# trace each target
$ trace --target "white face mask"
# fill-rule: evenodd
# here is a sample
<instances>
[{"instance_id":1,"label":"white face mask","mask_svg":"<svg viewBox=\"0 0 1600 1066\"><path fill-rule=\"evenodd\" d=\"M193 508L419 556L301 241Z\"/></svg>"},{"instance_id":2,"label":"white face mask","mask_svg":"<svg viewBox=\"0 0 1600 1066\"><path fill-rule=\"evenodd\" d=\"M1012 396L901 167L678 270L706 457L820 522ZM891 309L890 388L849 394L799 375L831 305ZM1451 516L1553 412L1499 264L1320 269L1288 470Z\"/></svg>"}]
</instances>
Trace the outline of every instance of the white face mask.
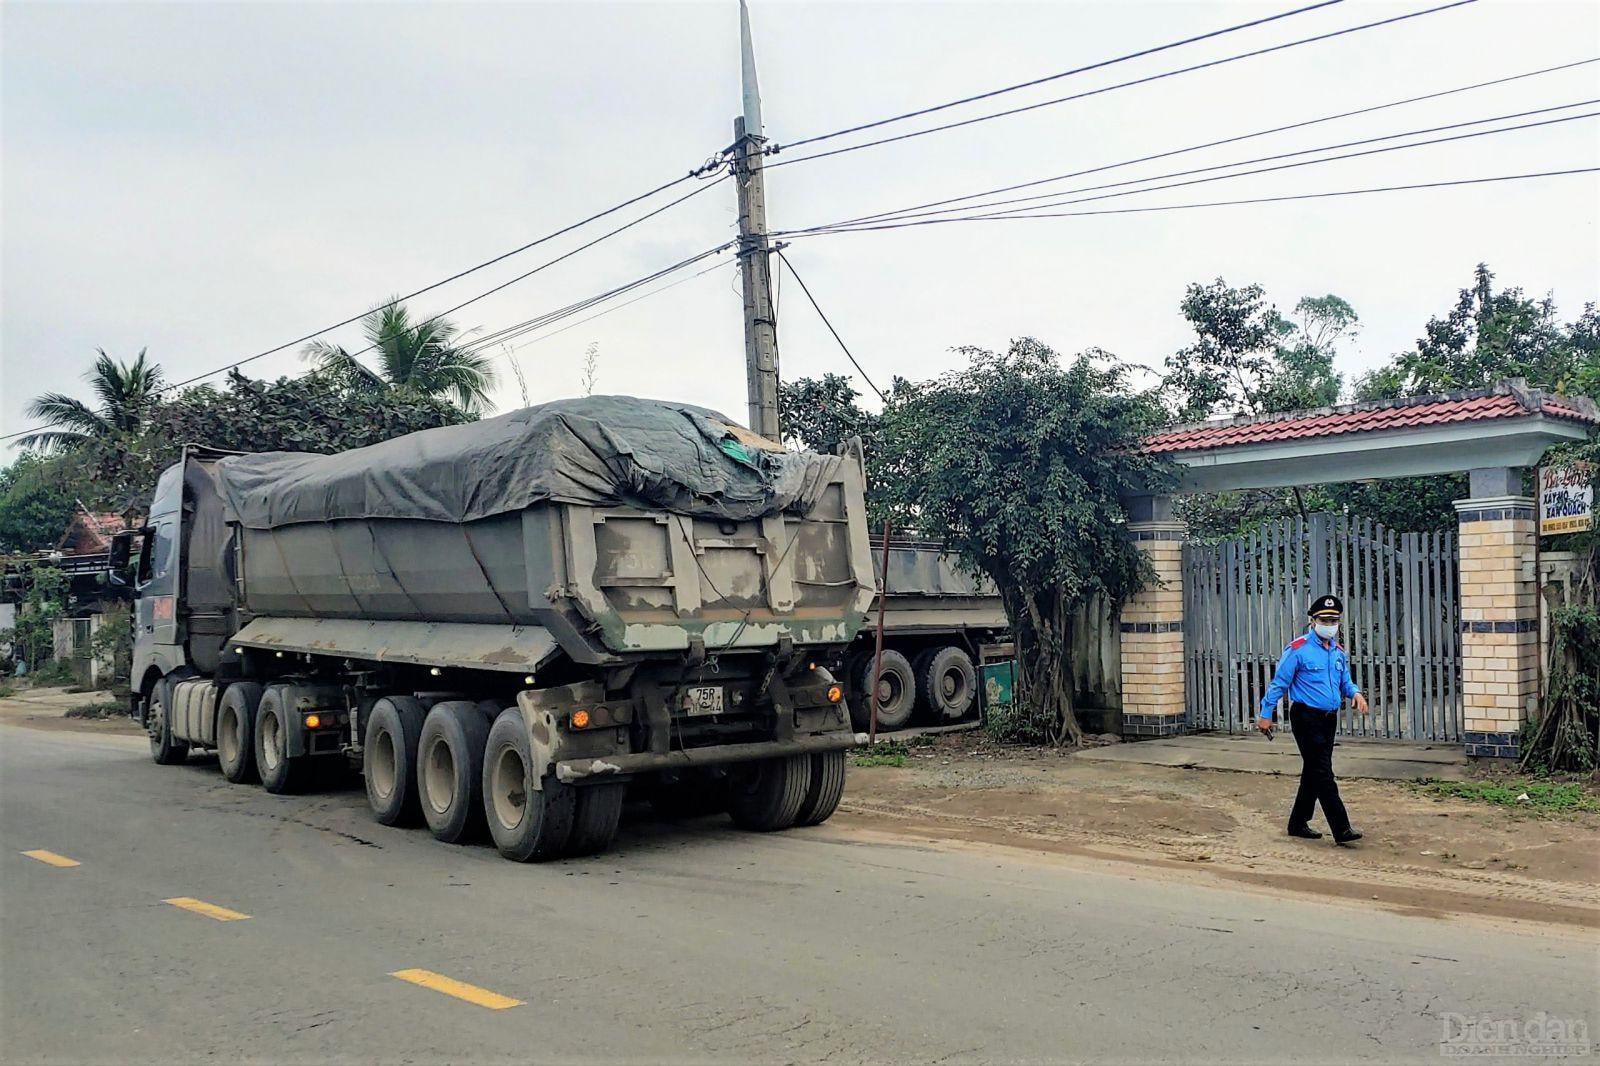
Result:
<instances>
[{"instance_id":1,"label":"white face mask","mask_svg":"<svg viewBox=\"0 0 1600 1066\"><path fill-rule=\"evenodd\" d=\"M1318 636L1325 640L1331 640L1337 635L1339 628L1338 623L1319 623L1314 625L1314 630Z\"/></svg>"}]
</instances>

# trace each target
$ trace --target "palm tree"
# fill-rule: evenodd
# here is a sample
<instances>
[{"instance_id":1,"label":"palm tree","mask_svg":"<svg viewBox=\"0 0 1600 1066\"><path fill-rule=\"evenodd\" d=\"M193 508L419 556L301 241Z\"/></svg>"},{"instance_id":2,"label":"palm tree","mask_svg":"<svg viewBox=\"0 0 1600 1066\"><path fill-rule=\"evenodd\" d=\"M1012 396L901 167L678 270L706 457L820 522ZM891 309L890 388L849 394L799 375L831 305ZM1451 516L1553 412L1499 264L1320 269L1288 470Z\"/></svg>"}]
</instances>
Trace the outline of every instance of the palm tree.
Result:
<instances>
[{"instance_id":1,"label":"palm tree","mask_svg":"<svg viewBox=\"0 0 1600 1066\"><path fill-rule=\"evenodd\" d=\"M20 447L48 451L65 450L88 442L139 429L156 395L163 388L163 372L158 364L147 362L146 349L142 349L130 364L116 361L102 349L97 349L98 356L86 377L99 400L99 408L95 409L75 398L61 393L46 393L33 400L27 408L27 417L44 420L52 428L25 436L17 443Z\"/></svg>"},{"instance_id":2,"label":"palm tree","mask_svg":"<svg viewBox=\"0 0 1600 1066\"><path fill-rule=\"evenodd\" d=\"M413 323L405 307L395 300L368 313L361 322L371 350L376 352L380 368L374 371L341 346L315 340L303 350L304 357L354 390L377 392L393 389L409 389L431 396L446 396L470 414L492 407L487 393L496 381L492 359L459 342L460 328L440 317Z\"/></svg>"}]
</instances>

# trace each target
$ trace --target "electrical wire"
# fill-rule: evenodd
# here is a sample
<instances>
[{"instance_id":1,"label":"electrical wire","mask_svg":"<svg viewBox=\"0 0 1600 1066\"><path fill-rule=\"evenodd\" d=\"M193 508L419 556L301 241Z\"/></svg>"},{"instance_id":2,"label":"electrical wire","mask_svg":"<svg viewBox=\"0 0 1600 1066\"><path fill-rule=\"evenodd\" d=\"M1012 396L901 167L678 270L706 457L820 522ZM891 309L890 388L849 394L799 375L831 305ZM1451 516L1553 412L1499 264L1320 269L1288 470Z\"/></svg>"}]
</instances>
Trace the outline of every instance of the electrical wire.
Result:
<instances>
[{"instance_id":1,"label":"electrical wire","mask_svg":"<svg viewBox=\"0 0 1600 1066\"><path fill-rule=\"evenodd\" d=\"M652 282L718 253L732 246L735 242L727 241L636 279L552 311L522 321L495 331L462 346L465 352L474 353L489 347L509 342L582 312L607 300Z\"/></svg>"},{"instance_id":2,"label":"electrical wire","mask_svg":"<svg viewBox=\"0 0 1600 1066\"><path fill-rule=\"evenodd\" d=\"M1035 214L985 215L953 219L933 219L874 227L856 227L821 231L803 236L818 236L841 233L859 233L963 221L1016 221L1034 219L1149 213L1320 199L1390 192L1456 187L1594 173L1600 173L1600 166L1398 185L1381 186L1230 200L1139 207L1107 208L1070 212L1043 212Z\"/></svg>"},{"instance_id":3,"label":"electrical wire","mask_svg":"<svg viewBox=\"0 0 1600 1066\"><path fill-rule=\"evenodd\" d=\"M668 190L680 184L720 168L720 159L714 158L701 167L562 228L411 292L291 340L213 369L163 386L150 394L155 396L170 392L309 342L326 333L360 321L375 310L380 310L424 294L529 250ZM474 302L547 267L660 213L658 209L534 270L467 302ZM0 435L0 443L47 430L50 425L39 426ZM666 206L671 207L720 183L725 175Z\"/></svg>"},{"instance_id":4,"label":"electrical wire","mask_svg":"<svg viewBox=\"0 0 1600 1066\"><path fill-rule=\"evenodd\" d=\"M1253 20L1224 27L1201 34L1015 84L931 106L774 146L770 149L772 153L855 133L926 115L1133 60L1338 4L1343 0L1322 0L1316 3Z\"/></svg>"},{"instance_id":5,"label":"electrical wire","mask_svg":"<svg viewBox=\"0 0 1600 1066\"><path fill-rule=\"evenodd\" d=\"M1098 197L1057 201L1052 198L1135 185L1238 167L1250 166L1313 153L1327 152L1401 138L1526 117L1600 103L1600 97L1556 106L1389 134L1368 138L1132 179L1010 199L914 213L887 213L877 221L903 221L921 218L934 218L957 211L986 211L1016 203L1029 203L1026 207L1010 207L993 213L1003 215L1106 198ZM1589 112L1545 121L1498 128L1322 158L1219 175L1197 181L1180 182L1125 191L1110 195L1129 195L1264 173L1508 132L1593 117L1600 113ZM819 227L827 229L849 228L853 224L845 223ZM804 230L780 234L791 237ZM1045 203L1030 203L1039 200L1052 201Z\"/></svg>"},{"instance_id":6,"label":"electrical wire","mask_svg":"<svg viewBox=\"0 0 1600 1066\"><path fill-rule=\"evenodd\" d=\"M504 282L423 320L417 326L428 325L529 278L639 224L715 187L729 178L725 175L716 180L703 184L689 193L630 221ZM374 342L349 357L353 359L377 349L380 345ZM478 346L476 341L469 348Z\"/></svg>"},{"instance_id":7,"label":"electrical wire","mask_svg":"<svg viewBox=\"0 0 1600 1066\"><path fill-rule=\"evenodd\" d=\"M1446 3L1412 12L1228 56L1087 91L900 134L788 159L780 159L764 164L767 169L825 158L1023 113L1214 67L1393 24L1478 2L1478 0L1451 0Z\"/></svg>"},{"instance_id":8,"label":"electrical wire","mask_svg":"<svg viewBox=\"0 0 1600 1066\"><path fill-rule=\"evenodd\" d=\"M717 263L700 271L657 288L594 315L589 316L546 334L506 347L511 352L516 352L587 323L591 322L671 289L687 283L719 269L725 268L727 264Z\"/></svg>"},{"instance_id":9,"label":"electrical wire","mask_svg":"<svg viewBox=\"0 0 1600 1066\"><path fill-rule=\"evenodd\" d=\"M845 343L818 303L803 279L780 248L778 254L783 264L795 278L802 291L849 360L866 383L879 397L884 403L888 402L887 394L875 384Z\"/></svg>"},{"instance_id":10,"label":"electrical wire","mask_svg":"<svg viewBox=\"0 0 1600 1066\"><path fill-rule=\"evenodd\" d=\"M1111 163L915 205L911 207L879 212L847 220L838 225L846 225L906 214L1034 187L1249 140L1453 95L1571 69L1600 62L1600 57L1592 57L1567 63L1361 108L1328 115Z\"/></svg>"}]
</instances>

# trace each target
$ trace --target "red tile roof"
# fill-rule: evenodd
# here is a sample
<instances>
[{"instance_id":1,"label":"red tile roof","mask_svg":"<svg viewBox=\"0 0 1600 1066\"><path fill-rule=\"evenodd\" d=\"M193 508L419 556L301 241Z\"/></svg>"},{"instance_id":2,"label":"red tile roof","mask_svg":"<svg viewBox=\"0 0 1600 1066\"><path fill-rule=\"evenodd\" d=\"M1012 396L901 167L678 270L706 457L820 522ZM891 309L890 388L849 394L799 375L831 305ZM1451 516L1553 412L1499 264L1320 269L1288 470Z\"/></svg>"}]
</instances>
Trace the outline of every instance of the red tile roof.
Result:
<instances>
[{"instance_id":1,"label":"red tile roof","mask_svg":"<svg viewBox=\"0 0 1600 1066\"><path fill-rule=\"evenodd\" d=\"M98 554L109 550L111 535L129 528L128 522L122 515L109 512L91 514L79 511L73 518L56 547L70 554Z\"/></svg>"},{"instance_id":2,"label":"red tile roof","mask_svg":"<svg viewBox=\"0 0 1600 1066\"><path fill-rule=\"evenodd\" d=\"M1325 437L1542 414L1547 417L1600 425L1600 413L1588 399L1548 395L1522 386L1520 382L1503 382L1494 389L1394 401L1339 406L1308 411L1221 420L1169 428L1144 438L1145 451L1163 453L1195 451L1261 443Z\"/></svg>"}]
</instances>

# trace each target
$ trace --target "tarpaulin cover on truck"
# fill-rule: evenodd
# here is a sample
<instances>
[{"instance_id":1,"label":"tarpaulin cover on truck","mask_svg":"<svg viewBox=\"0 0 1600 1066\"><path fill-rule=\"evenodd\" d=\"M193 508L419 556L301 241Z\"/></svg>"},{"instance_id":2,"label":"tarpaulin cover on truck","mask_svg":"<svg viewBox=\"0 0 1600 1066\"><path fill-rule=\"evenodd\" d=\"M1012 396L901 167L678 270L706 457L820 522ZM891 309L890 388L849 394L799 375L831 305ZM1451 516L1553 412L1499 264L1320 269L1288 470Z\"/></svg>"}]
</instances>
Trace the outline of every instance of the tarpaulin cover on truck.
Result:
<instances>
[{"instance_id":1,"label":"tarpaulin cover on truck","mask_svg":"<svg viewBox=\"0 0 1600 1066\"><path fill-rule=\"evenodd\" d=\"M804 514L813 507L843 460L835 456L788 452L737 426L716 411L689 405L618 396L599 396L555 401L469 424L419 431L378 444L333 455L281 452L229 456L217 464L216 480L231 519L257 529L340 519L396 518L464 523L546 501L595 506L632 505L703 517L744 520L785 512Z\"/></svg>"}]
</instances>

